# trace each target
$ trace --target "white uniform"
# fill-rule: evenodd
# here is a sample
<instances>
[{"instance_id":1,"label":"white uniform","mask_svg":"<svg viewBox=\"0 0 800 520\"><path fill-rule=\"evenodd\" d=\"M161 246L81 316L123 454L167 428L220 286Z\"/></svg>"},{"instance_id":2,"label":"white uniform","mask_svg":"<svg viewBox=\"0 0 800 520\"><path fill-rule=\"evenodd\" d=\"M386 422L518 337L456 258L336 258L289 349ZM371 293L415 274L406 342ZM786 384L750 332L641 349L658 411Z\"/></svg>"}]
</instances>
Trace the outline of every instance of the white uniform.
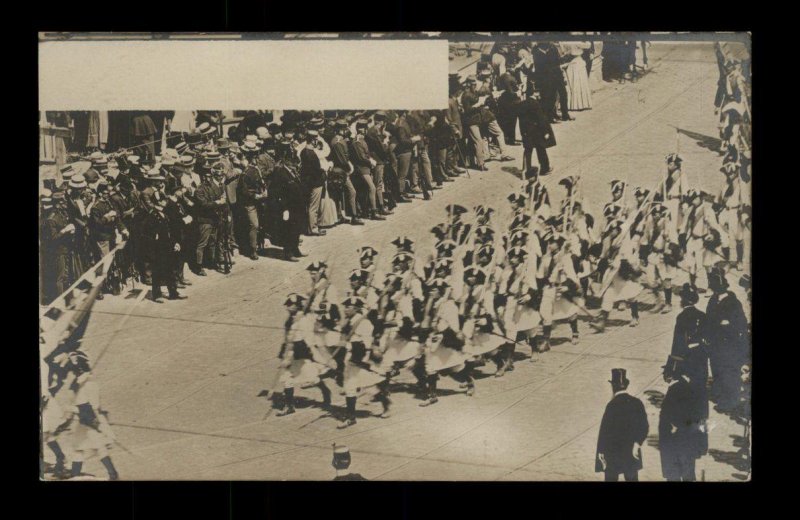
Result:
<instances>
[{"instance_id":1,"label":"white uniform","mask_svg":"<svg viewBox=\"0 0 800 520\"><path fill-rule=\"evenodd\" d=\"M506 295L507 299L504 311L497 310L502 313L502 320L507 337L516 340L517 333L521 332L530 334L541 324L541 317L538 311L529 305L519 303L518 299L526 294L529 288L536 287L535 279L536 265L535 259L531 259L527 267L525 261L514 268L510 265L505 268L500 276L498 284L498 294Z\"/></svg>"},{"instance_id":2,"label":"white uniform","mask_svg":"<svg viewBox=\"0 0 800 520\"><path fill-rule=\"evenodd\" d=\"M713 210L709 204L704 202L699 207L692 207L687 216L686 224L687 242L687 261L690 272L697 275L705 271L705 269L724 259L719 253L710 250L704 246L704 239L712 228L719 233L722 244L728 243L727 233L722 229Z\"/></svg>"},{"instance_id":3,"label":"white uniform","mask_svg":"<svg viewBox=\"0 0 800 520\"><path fill-rule=\"evenodd\" d=\"M424 348L425 356L425 366L427 374L434 374L441 371L461 366L469 358L463 352L443 346L440 341L436 341L437 337L449 329L456 333L460 330L458 309L454 301L445 296L433 303L430 310L432 314L432 332Z\"/></svg>"},{"instance_id":4,"label":"white uniform","mask_svg":"<svg viewBox=\"0 0 800 520\"><path fill-rule=\"evenodd\" d=\"M569 279L579 287L580 282L575 272L571 256L563 253L560 258L547 254L542 258L537 275L542 287L542 297L539 311L543 325L550 325L555 321L575 318L580 309L574 301L583 304L579 296L571 296L572 301L562 295L561 291L565 288L564 283Z\"/></svg>"},{"instance_id":5,"label":"white uniform","mask_svg":"<svg viewBox=\"0 0 800 520\"><path fill-rule=\"evenodd\" d=\"M283 383L285 388L289 388L297 386L308 386L318 383L321 375L328 371L330 367L329 363L331 359L327 352L318 348L315 342L317 336L314 331L315 319L312 314L307 314L295 318L286 332L285 342L288 348L293 348L294 344L303 342L311 352L313 359L297 359L292 352L289 366L285 368L279 377L279 381Z\"/></svg>"},{"instance_id":6,"label":"white uniform","mask_svg":"<svg viewBox=\"0 0 800 520\"><path fill-rule=\"evenodd\" d=\"M628 236L622 239L619 250L616 257L605 274L606 280L611 277L610 284L603 294L602 297L601 309L606 312L610 312L613 308L614 303L621 301L628 301L637 297L643 291L643 286L636 280L629 280L624 278L620 275L619 268L623 260L627 261L633 269L638 269L640 265L636 243Z\"/></svg>"},{"instance_id":7,"label":"white uniform","mask_svg":"<svg viewBox=\"0 0 800 520\"><path fill-rule=\"evenodd\" d=\"M497 319L494 308L493 293L485 284L473 287L466 291L459 302L460 314L465 317L464 324L462 330L466 343L464 349L465 353L476 357L495 350L506 342L495 324L493 333L482 332L476 322L484 319L488 319L495 323ZM483 318L487 313L490 318Z\"/></svg>"},{"instance_id":8,"label":"white uniform","mask_svg":"<svg viewBox=\"0 0 800 520\"><path fill-rule=\"evenodd\" d=\"M346 350L344 369L344 382L343 387L347 396L356 396L361 389L377 385L385 379L383 375L364 366L371 366L369 356L373 339L373 325L365 316L357 314L349 320L344 318L342 324L341 344ZM354 361L354 356L360 357L358 365Z\"/></svg>"}]
</instances>

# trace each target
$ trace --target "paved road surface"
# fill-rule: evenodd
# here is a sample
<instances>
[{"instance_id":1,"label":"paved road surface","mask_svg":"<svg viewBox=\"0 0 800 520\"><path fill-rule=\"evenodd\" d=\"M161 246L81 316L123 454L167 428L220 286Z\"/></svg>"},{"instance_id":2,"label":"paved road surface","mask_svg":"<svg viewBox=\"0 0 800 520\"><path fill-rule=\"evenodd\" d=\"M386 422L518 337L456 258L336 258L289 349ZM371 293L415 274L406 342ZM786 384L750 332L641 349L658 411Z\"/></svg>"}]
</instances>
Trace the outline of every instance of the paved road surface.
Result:
<instances>
[{"instance_id":1,"label":"paved road surface","mask_svg":"<svg viewBox=\"0 0 800 520\"><path fill-rule=\"evenodd\" d=\"M660 368L669 352L675 313L666 316L643 313L640 328L626 327L627 311L611 314L621 324L595 336L584 321L579 345L569 343L566 323L554 328L554 349L497 380L488 369L473 398L460 394L452 381L442 379L439 405L422 409L409 393L395 392L392 418L362 417L355 427L342 431L313 404L320 399L316 390L297 391L312 404L290 417L264 417L270 403L258 394L274 382L284 317L283 300L288 292L307 290L305 266L262 257L257 263L239 256L230 276L211 272L185 291L190 299L159 305L131 294L98 301L83 343L94 363L102 401L118 438L127 451L115 450L113 454L122 479L331 479L331 443L350 445L354 470L373 480L600 480L602 475L594 473L594 452L599 421L611 391L607 382L612 367L628 368L632 392L645 400L652 428L644 453L643 479L661 480L656 436L659 399L665 390ZM555 126L559 145L551 153L556 172L546 180L556 204L563 194L556 181L567 175L580 174L595 216L609 197L609 180L617 178L650 188L663 176L665 155L676 150L676 126L711 139L683 135L678 145L691 182L715 190L721 185L720 158L705 145L716 136L713 100L717 70L711 46L655 44L649 51L652 70L636 83L597 85L593 110L575 114L576 121ZM381 252L390 250L389 242L400 233L413 236L424 251L432 245L431 227L443 219L447 203L491 204L502 219L507 211L505 196L518 185L517 162L489 163L491 170L446 185L433 199L402 206L388 222L370 222L362 228L339 226L320 238L306 238L302 248L311 254L307 260L324 259L332 264L333 280L342 285L348 270L356 265L356 247L372 244ZM743 427L712 411L711 454L697 463L707 480L737 480L745 477L734 443ZM104 476L98 461L90 461L83 470ZM360 409L377 411L377 404L362 403ZM522 149L513 146L508 153L519 159ZM343 405L343 396L334 396L334 403ZM378 265L386 271L386 257Z\"/></svg>"}]
</instances>

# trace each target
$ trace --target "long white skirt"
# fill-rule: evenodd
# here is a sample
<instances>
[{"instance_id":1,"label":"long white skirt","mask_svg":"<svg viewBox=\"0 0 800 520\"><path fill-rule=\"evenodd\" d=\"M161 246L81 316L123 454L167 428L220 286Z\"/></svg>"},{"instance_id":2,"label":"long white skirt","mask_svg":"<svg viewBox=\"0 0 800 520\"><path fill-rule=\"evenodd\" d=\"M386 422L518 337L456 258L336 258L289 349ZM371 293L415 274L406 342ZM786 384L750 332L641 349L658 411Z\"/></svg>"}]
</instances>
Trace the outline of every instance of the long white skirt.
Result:
<instances>
[{"instance_id":1,"label":"long white skirt","mask_svg":"<svg viewBox=\"0 0 800 520\"><path fill-rule=\"evenodd\" d=\"M585 60L580 56L575 56L566 68L568 99L568 104L569 110L584 110L592 108L591 93Z\"/></svg>"},{"instance_id":2,"label":"long white skirt","mask_svg":"<svg viewBox=\"0 0 800 520\"><path fill-rule=\"evenodd\" d=\"M385 347L379 370L385 373L392 369L394 363L404 363L420 355L422 346L418 341L409 341L402 337L398 337L394 331L386 333L381 339L382 347Z\"/></svg>"},{"instance_id":3,"label":"long white skirt","mask_svg":"<svg viewBox=\"0 0 800 520\"><path fill-rule=\"evenodd\" d=\"M279 379L286 387L306 386L318 383L320 376L330 369L326 366L312 360L304 359L300 359L292 362L288 368L284 369Z\"/></svg>"},{"instance_id":4,"label":"long white skirt","mask_svg":"<svg viewBox=\"0 0 800 520\"><path fill-rule=\"evenodd\" d=\"M425 348L425 369L428 374L434 374L438 372L463 365L470 357L462 352L439 345L434 351L430 346Z\"/></svg>"},{"instance_id":5,"label":"long white skirt","mask_svg":"<svg viewBox=\"0 0 800 520\"><path fill-rule=\"evenodd\" d=\"M555 321L569 320L576 316L580 309L577 305L568 299L557 294L555 287L546 287L543 291L542 301L540 307L541 320L543 324L549 325ZM575 301L583 305L581 298L575 296Z\"/></svg>"},{"instance_id":6,"label":"long white skirt","mask_svg":"<svg viewBox=\"0 0 800 520\"><path fill-rule=\"evenodd\" d=\"M626 280L618 274L616 274L609 287L603 295L601 307L602 311L610 312L613 308L614 303L621 301L628 301L634 299L642 292L644 288L638 281L632 280Z\"/></svg>"},{"instance_id":7,"label":"long white skirt","mask_svg":"<svg viewBox=\"0 0 800 520\"><path fill-rule=\"evenodd\" d=\"M518 304L514 298L509 298L503 317L503 322L507 337L516 340L516 335L520 332L529 333L537 329L541 322L541 317L539 312L529 306Z\"/></svg>"},{"instance_id":8,"label":"long white skirt","mask_svg":"<svg viewBox=\"0 0 800 520\"><path fill-rule=\"evenodd\" d=\"M354 395L362 389L377 385L385 380L385 376L371 370L350 363L346 363L344 371L344 382L343 387L347 395Z\"/></svg>"}]
</instances>

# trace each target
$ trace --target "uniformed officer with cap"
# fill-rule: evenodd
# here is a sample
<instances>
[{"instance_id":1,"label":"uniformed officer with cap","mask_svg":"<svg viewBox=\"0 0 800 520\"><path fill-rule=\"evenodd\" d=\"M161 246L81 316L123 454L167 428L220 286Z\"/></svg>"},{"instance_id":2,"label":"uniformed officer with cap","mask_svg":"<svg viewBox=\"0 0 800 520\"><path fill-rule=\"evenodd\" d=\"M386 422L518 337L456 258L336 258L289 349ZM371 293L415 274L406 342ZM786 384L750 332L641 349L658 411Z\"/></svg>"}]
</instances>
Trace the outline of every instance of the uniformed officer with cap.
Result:
<instances>
[{"instance_id":1,"label":"uniformed officer with cap","mask_svg":"<svg viewBox=\"0 0 800 520\"><path fill-rule=\"evenodd\" d=\"M336 471L336 475L333 481L365 481L368 480L358 473L353 473L349 470L351 463L351 456L349 448L343 445L336 445L334 442L333 447L333 455L332 466Z\"/></svg>"}]
</instances>

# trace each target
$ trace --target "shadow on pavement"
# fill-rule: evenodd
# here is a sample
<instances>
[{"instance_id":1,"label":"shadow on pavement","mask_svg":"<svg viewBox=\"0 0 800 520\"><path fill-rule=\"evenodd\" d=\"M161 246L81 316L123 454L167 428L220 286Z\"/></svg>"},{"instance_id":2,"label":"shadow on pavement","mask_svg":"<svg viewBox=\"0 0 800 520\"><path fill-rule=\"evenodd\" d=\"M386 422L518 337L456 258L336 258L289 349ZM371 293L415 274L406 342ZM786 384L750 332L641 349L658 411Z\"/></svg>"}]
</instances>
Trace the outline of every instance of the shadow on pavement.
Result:
<instances>
[{"instance_id":1,"label":"shadow on pavement","mask_svg":"<svg viewBox=\"0 0 800 520\"><path fill-rule=\"evenodd\" d=\"M679 128L676 128L678 132L694 140L698 146L716 152L720 151L721 144L721 140L718 138Z\"/></svg>"}]
</instances>

